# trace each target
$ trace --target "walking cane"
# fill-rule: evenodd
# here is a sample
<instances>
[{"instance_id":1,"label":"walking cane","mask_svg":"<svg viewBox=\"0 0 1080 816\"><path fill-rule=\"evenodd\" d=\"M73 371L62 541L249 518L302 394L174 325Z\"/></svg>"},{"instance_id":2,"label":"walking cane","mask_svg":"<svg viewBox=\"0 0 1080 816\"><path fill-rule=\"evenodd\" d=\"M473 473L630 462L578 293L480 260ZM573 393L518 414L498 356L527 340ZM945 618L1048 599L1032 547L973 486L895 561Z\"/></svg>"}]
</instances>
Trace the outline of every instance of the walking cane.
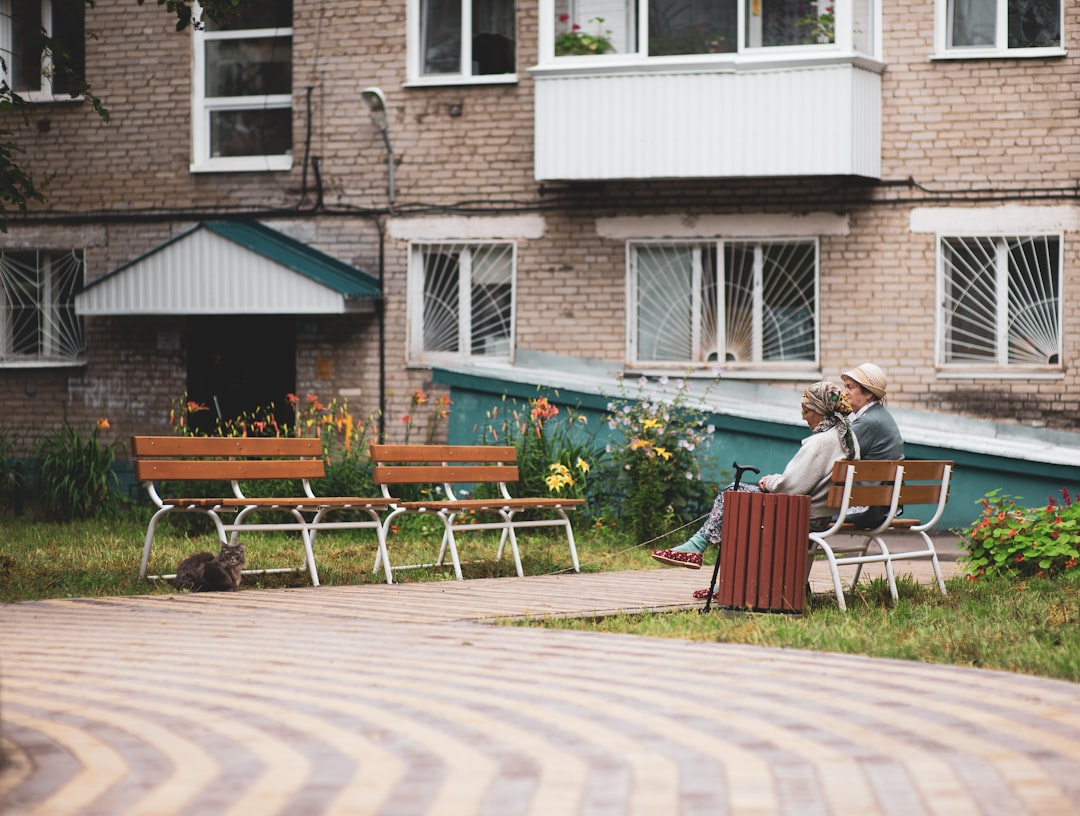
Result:
<instances>
[{"instance_id":1,"label":"walking cane","mask_svg":"<svg viewBox=\"0 0 1080 816\"><path fill-rule=\"evenodd\" d=\"M716 561L713 571L707 594L706 604L702 612L703 614L710 612L714 589L717 585L718 574L721 560L719 546L718 547ZM760 472L758 468L751 466L739 466L736 461L732 463L735 470L735 480L731 490L736 492L739 488L743 473L749 471L759 475Z\"/></svg>"}]
</instances>

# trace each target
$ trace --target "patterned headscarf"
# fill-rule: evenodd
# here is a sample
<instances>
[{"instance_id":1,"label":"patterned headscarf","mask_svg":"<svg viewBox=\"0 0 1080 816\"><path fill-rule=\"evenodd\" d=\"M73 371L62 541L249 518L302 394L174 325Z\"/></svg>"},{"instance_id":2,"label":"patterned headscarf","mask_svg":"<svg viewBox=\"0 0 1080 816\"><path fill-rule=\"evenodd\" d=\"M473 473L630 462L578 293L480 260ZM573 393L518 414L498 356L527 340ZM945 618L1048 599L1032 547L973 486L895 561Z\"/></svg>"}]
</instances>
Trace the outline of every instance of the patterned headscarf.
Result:
<instances>
[{"instance_id":1,"label":"patterned headscarf","mask_svg":"<svg viewBox=\"0 0 1080 816\"><path fill-rule=\"evenodd\" d=\"M823 417L813 433L822 433L832 428L836 429L839 441L845 453L846 458L855 458L856 451L850 416L852 409L845 392L840 386L828 381L813 383L802 395L802 405Z\"/></svg>"}]
</instances>

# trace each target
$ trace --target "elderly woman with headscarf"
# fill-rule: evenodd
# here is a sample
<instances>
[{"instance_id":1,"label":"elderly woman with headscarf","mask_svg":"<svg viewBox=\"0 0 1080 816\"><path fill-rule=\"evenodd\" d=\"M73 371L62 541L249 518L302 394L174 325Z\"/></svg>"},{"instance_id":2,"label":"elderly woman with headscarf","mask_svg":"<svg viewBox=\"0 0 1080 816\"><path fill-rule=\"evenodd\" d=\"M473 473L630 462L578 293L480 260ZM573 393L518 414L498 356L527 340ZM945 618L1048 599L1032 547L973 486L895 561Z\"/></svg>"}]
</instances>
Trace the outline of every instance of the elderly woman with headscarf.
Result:
<instances>
[{"instance_id":1,"label":"elderly woman with headscarf","mask_svg":"<svg viewBox=\"0 0 1080 816\"><path fill-rule=\"evenodd\" d=\"M823 381L810 386L801 396L802 417L812 431L811 435L803 440L799 450L781 473L764 476L756 485L740 485L739 490L810 495L811 499L811 530L826 529L831 522L827 494L834 461L841 459L858 459L860 450L851 422L852 407L842 388L834 383ZM702 566L702 556L709 543L719 544L722 525L724 491L721 491L714 503L708 520L687 542L674 548L654 551L651 556L660 563L698 569Z\"/></svg>"}]
</instances>

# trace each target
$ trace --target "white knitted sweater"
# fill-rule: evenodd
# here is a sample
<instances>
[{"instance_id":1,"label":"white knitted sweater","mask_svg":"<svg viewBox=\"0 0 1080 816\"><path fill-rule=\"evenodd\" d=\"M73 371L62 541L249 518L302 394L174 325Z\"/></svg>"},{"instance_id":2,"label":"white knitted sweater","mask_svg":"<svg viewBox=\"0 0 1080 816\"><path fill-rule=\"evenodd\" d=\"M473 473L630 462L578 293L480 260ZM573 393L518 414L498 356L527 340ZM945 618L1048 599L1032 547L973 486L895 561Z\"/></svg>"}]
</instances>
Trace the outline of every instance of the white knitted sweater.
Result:
<instances>
[{"instance_id":1,"label":"white knitted sweater","mask_svg":"<svg viewBox=\"0 0 1080 816\"><path fill-rule=\"evenodd\" d=\"M772 493L803 494L811 496L811 518L825 517L831 515L827 503L827 492L834 461L847 458L834 429L828 429L820 433L814 433L802 441L800 449L787 465L783 473L765 477L765 491ZM858 455L858 443L856 439L855 446Z\"/></svg>"}]
</instances>

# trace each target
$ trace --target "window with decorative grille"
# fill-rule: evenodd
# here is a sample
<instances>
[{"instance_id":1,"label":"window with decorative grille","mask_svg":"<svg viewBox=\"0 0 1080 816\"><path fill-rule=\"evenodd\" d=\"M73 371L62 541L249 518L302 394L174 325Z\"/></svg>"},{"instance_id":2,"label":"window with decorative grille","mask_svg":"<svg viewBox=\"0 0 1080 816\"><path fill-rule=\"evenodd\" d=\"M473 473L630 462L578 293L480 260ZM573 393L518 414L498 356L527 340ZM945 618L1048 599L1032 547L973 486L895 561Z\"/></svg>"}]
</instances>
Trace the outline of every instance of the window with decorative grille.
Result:
<instances>
[{"instance_id":1,"label":"window with decorative grille","mask_svg":"<svg viewBox=\"0 0 1080 816\"><path fill-rule=\"evenodd\" d=\"M940 238L941 300L939 362L946 366L1061 367L1061 239L1057 236L1000 236L995 237L944 237Z\"/></svg>"},{"instance_id":2,"label":"window with decorative grille","mask_svg":"<svg viewBox=\"0 0 1080 816\"><path fill-rule=\"evenodd\" d=\"M511 359L513 351L515 248L511 243L478 244L466 243L415 244L411 250L409 276L409 359L414 362L481 357Z\"/></svg>"},{"instance_id":3,"label":"window with decorative grille","mask_svg":"<svg viewBox=\"0 0 1080 816\"><path fill-rule=\"evenodd\" d=\"M74 312L74 297L83 285L85 263L82 252L74 250L64 251L0 250L0 366L18 366L80 362L84 353L83 321Z\"/></svg>"},{"instance_id":4,"label":"window with decorative grille","mask_svg":"<svg viewBox=\"0 0 1080 816\"><path fill-rule=\"evenodd\" d=\"M818 344L818 256L816 240L756 242L724 241L701 243L639 243L630 245L631 324L629 358L637 364L720 365L742 367L816 364Z\"/></svg>"}]
</instances>

